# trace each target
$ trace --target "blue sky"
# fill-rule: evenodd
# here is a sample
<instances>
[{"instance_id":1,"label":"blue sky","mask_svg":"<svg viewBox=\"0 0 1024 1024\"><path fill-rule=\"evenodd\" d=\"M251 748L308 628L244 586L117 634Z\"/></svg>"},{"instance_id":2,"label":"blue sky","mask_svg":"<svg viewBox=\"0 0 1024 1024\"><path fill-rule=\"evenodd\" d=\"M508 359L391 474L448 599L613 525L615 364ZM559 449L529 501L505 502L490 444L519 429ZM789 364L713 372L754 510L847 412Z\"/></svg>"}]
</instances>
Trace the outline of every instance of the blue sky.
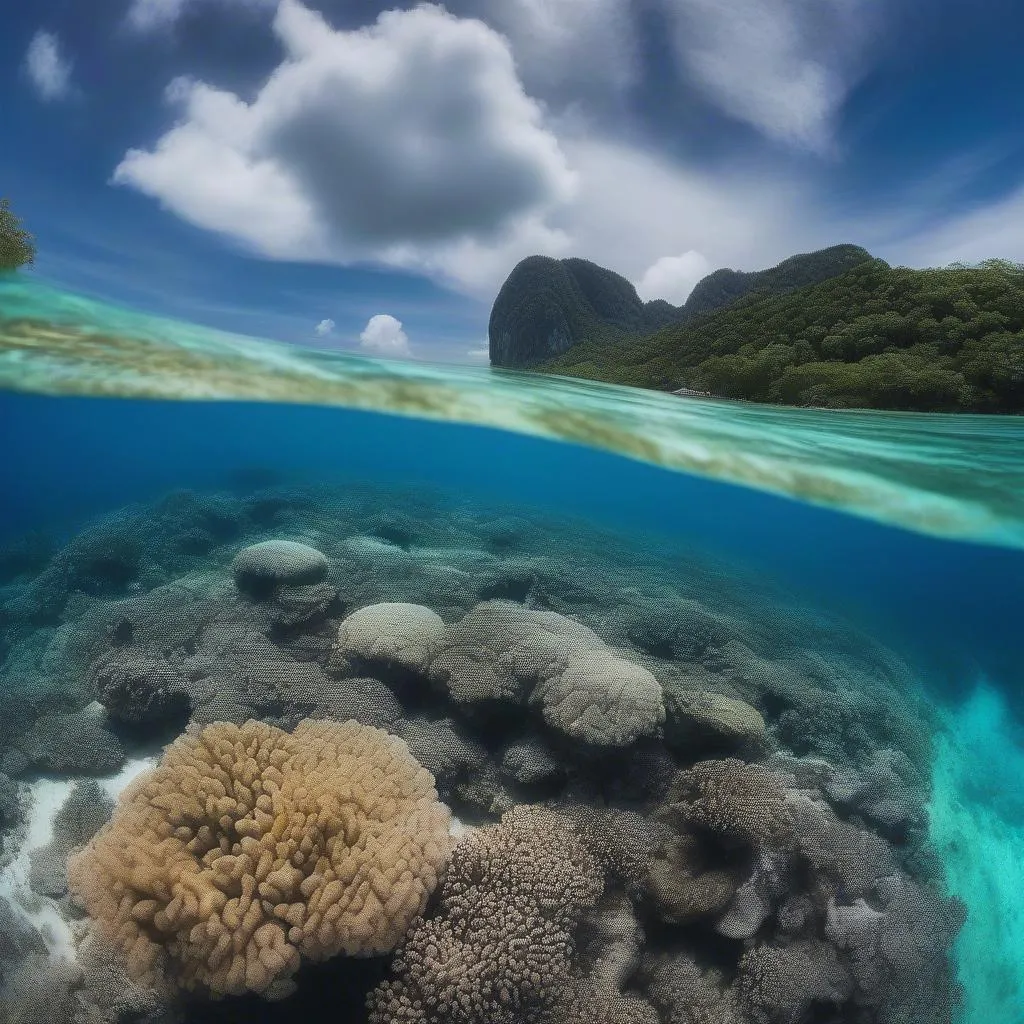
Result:
<instances>
[{"instance_id":1,"label":"blue sky","mask_svg":"<svg viewBox=\"0 0 1024 1024\"><path fill-rule=\"evenodd\" d=\"M493 293L518 259L533 252L583 256L622 273L647 297L681 302L700 276L720 266L755 270L802 251L849 240L894 263L923 266L998 256L1024 261L1024 7L1012 0L472 0L395 7L361 0L39 0L5 9L0 37L3 108L0 189L38 239L38 275L97 296L231 330L300 343L444 360L481 360Z\"/></svg>"}]
</instances>

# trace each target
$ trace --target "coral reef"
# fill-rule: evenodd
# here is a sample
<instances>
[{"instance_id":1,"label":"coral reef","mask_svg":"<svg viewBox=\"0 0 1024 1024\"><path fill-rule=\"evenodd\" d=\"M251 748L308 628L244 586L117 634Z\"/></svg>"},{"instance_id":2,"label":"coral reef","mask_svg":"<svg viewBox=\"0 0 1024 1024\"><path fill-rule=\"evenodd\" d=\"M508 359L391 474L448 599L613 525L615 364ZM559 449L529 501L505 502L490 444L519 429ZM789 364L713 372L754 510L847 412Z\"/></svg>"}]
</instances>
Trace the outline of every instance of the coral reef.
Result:
<instances>
[{"instance_id":1,"label":"coral reef","mask_svg":"<svg viewBox=\"0 0 1024 1024\"><path fill-rule=\"evenodd\" d=\"M100 927L100 934L123 948L133 977L166 974L175 984L223 995L252 991L284 996L302 959L317 961L339 954L368 955L392 949L424 906L448 853L448 811L437 802L432 777L414 761L403 741L358 723L302 722L292 734L251 721L240 727L221 723L182 737L168 748L158 768L133 782L121 797L113 819L69 865L70 888Z\"/></svg>"},{"instance_id":2,"label":"coral reef","mask_svg":"<svg viewBox=\"0 0 1024 1024\"><path fill-rule=\"evenodd\" d=\"M508 812L499 824L473 833L456 846L441 889L438 912L428 920L419 920L394 959L393 980L384 983L370 998L370 1021L375 1024L530 1024L561 1001L576 973L572 960L574 932L583 914L594 907L604 891L603 869L568 821L545 809L522 807Z\"/></svg>"},{"instance_id":3,"label":"coral reef","mask_svg":"<svg viewBox=\"0 0 1024 1024\"><path fill-rule=\"evenodd\" d=\"M649 551L573 526L439 502L427 494L242 485L214 496L183 492L103 518L59 548L35 537L0 562L0 866L16 855L24 834L21 792L39 771L77 782L47 842L31 851L27 877L39 906L68 923L77 944L77 965L48 960L45 941L0 899L0 1019L75 1024L179 1024L215 998L236 1017L283 1020L310 984L347 984L348 970L363 970L373 1024L818 1024L949 1024L958 993L949 956L963 910L942 896L925 833L932 721L906 665L866 637L685 554ZM158 768L130 783L111 813L106 795L127 758L154 757L169 743ZM331 1000L305 1014L311 1023L331 1016Z\"/></svg>"}]
</instances>

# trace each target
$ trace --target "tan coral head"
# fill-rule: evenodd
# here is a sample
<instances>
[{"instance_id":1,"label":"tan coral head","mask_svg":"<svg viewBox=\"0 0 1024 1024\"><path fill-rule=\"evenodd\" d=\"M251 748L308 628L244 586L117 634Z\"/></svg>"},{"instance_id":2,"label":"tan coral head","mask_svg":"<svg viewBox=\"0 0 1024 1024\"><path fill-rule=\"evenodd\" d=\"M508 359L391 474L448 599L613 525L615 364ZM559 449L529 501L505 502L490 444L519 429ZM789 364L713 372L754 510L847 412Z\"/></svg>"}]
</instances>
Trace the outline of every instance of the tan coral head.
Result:
<instances>
[{"instance_id":1,"label":"tan coral head","mask_svg":"<svg viewBox=\"0 0 1024 1024\"><path fill-rule=\"evenodd\" d=\"M448 809L438 801L433 777L417 763L402 740L354 721L339 723L306 720L291 733L252 720L241 726L216 722L169 745L160 764L125 790L111 820L69 864L69 887L103 933L125 951L132 974L219 996L253 991L275 999L288 993L301 960L320 961L338 954L375 955L394 949L425 905L451 852Z\"/></svg>"}]
</instances>

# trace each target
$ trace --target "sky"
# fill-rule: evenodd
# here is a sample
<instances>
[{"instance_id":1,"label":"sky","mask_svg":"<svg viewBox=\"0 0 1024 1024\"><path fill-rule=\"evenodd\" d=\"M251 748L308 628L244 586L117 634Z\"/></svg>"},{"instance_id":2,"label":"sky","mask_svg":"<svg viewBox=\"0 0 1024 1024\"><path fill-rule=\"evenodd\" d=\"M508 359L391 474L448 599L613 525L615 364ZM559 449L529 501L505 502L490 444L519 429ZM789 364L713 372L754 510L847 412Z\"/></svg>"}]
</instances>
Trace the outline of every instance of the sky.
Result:
<instances>
[{"instance_id":1,"label":"sky","mask_svg":"<svg viewBox=\"0 0 1024 1024\"><path fill-rule=\"evenodd\" d=\"M534 253L588 258L631 279L643 298L681 303L700 277L718 267L758 270L799 252L852 241L891 263L920 267L999 257L1024 261L1024 6L1017 0L461 0L396 6L365 0L37 0L3 8L0 37L0 191L38 241L37 274L47 281L146 311L298 344L440 361L484 362L489 305L519 259Z\"/></svg>"}]
</instances>

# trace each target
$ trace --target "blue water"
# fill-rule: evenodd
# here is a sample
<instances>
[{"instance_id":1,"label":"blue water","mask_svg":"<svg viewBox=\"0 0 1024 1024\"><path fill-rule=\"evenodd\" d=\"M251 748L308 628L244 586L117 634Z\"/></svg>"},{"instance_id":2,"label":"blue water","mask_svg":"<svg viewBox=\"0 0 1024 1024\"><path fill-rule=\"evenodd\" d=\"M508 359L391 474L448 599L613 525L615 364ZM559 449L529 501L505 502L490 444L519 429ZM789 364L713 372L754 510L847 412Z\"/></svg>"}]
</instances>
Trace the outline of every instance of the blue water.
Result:
<instances>
[{"instance_id":1,"label":"blue water","mask_svg":"<svg viewBox=\"0 0 1024 1024\"><path fill-rule=\"evenodd\" d=\"M291 483L371 483L439 491L463 502L479 502L545 517L574 517L617 532L649 550L694 552L783 588L799 601L865 629L909 660L924 690L946 716L948 736L938 744L933 771L933 837L944 859L949 888L964 899L970 912L956 949L965 993L962 1024L1013 1024L1024 1019L1024 750L1021 724L1024 720L1024 551L942 541L737 486L667 472L600 451L533 439L484 428L423 422L370 413L302 406L61 398L0 394L0 495L0 540L40 527L68 537L92 517L181 488L208 491L243 487L258 475Z\"/></svg>"}]
</instances>

